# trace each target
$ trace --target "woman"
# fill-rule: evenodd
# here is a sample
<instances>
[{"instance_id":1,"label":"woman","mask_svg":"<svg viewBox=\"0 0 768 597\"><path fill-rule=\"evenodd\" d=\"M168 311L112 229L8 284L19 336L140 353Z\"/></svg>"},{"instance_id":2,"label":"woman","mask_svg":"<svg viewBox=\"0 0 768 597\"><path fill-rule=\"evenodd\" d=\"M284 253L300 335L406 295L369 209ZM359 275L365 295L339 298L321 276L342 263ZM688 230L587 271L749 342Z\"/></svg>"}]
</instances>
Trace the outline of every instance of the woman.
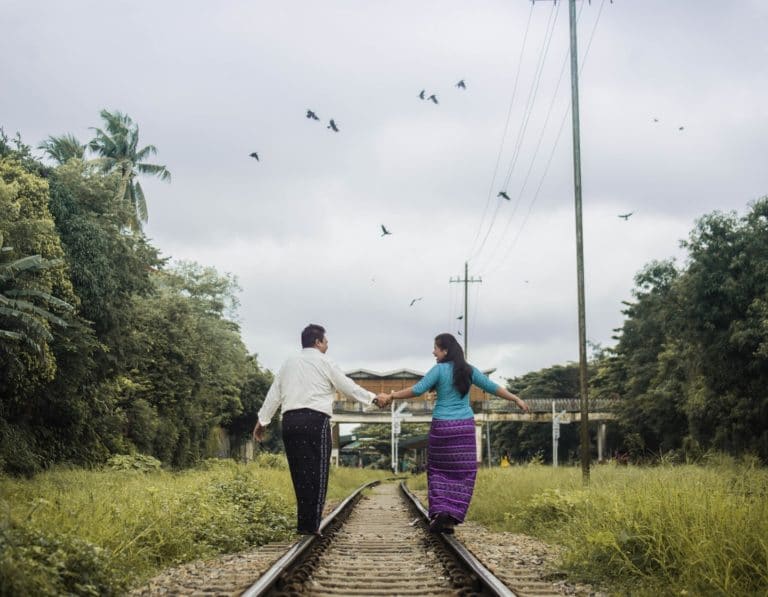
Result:
<instances>
[{"instance_id":1,"label":"woman","mask_svg":"<svg viewBox=\"0 0 768 597\"><path fill-rule=\"evenodd\" d=\"M393 399L405 399L420 395L435 388L437 396L428 441L428 465L427 469L430 528L432 532L452 533L454 525L464 521L473 492L477 470L475 426L474 416L469 400L469 390L473 384L492 394L514 402L525 412L529 412L529 407L522 399L492 381L477 369L466 362L462 348L452 334L444 333L435 337L433 354L438 362L418 383L410 388L377 396L379 405L385 406Z\"/></svg>"}]
</instances>

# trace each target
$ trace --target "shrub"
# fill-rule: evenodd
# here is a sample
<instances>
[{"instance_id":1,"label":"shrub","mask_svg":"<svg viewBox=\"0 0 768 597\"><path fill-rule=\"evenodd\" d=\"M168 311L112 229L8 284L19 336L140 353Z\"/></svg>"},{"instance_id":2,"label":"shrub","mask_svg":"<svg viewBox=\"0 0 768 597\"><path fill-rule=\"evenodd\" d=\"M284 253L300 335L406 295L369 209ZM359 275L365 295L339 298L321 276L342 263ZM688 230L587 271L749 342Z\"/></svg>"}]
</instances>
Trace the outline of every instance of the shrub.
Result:
<instances>
[{"instance_id":1,"label":"shrub","mask_svg":"<svg viewBox=\"0 0 768 597\"><path fill-rule=\"evenodd\" d=\"M533 497L521 509L507 516L511 519L519 518L520 525L530 530L540 528L558 526L562 523L566 523L577 515L581 506L587 502L587 494L582 491L575 491L565 492L558 489L548 489Z\"/></svg>"},{"instance_id":2,"label":"shrub","mask_svg":"<svg viewBox=\"0 0 768 597\"><path fill-rule=\"evenodd\" d=\"M116 455L109 458L106 464L106 468L117 471L133 471L147 473L160 470L162 463L157 459L151 456L142 454L132 454L130 455Z\"/></svg>"},{"instance_id":3,"label":"shrub","mask_svg":"<svg viewBox=\"0 0 768 597\"><path fill-rule=\"evenodd\" d=\"M272 453L262 452L254 459L254 463L257 467L281 470L288 470L288 464L285 455Z\"/></svg>"},{"instance_id":4,"label":"shrub","mask_svg":"<svg viewBox=\"0 0 768 597\"><path fill-rule=\"evenodd\" d=\"M34 595L38 596L73 595L119 595L124 593L127 587L127 581L112 568L109 557L104 550L78 538L67 536L55 536L45 533L10 526L0 529L0 595Z\"/></svg>"},{"instance_id":5,"label":"shrub","mask_svg":"<svg viewBox=\"0 0 768 597\"><path fill-rule=\"evenodd\" d=\"M8 424L0 418L0 470L10 474L30 477L41 470L41 461L34 448L34 440L28 432L14 425Z\"/></svg>"},{"instance_id":6,"label":"shrub","mask_svg":"<svg viewBox=\"0 0 768 597\"><path fill-rule=\"evenodd\" d=\"M233 478L221 481L206 488L203 500L191 495L184 507L182 516L194 531L194 541L208 545L216 551L227 552L242 550L250 546L259 545L285 537L293 527L292 508L287 501L278 495L270 493L261 488L254 480L243 474L238 474Z\"/></svg>"}]
</instances>

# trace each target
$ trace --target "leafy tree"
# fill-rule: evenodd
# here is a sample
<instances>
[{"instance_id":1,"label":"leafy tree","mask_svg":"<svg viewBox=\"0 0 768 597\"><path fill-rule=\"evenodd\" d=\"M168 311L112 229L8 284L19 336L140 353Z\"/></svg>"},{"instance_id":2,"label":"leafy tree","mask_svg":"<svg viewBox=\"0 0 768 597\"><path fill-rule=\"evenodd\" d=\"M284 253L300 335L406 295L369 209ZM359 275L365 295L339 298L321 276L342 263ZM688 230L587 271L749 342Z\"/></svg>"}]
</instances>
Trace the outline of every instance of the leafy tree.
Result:
<instances>
[{"instance_id":1,"label":"leafy tree","mask_svg":"<svg viewBox=\"0 0 768 597\"><path fill-rule=\"evenodd\" d=\"M48 170L48 168L38 161L32 154L31 148L23 142L18 131L15 136L11 139L2 127L0 127L0 158L9 158L23 167L27 171L43 177Z\"/></svg>"},{"instance_id":2,"label":"leafy tree","mask_svg":"<svg viewBox=\"0 0 768 597\"><path fill-rule=\"evenodd\" d=\"M140 233L126 234L122 226L128 219L124 203L115 197L120 178L115 174L105 176L93 165L77 160L71 160L51 173L50 185L51 191L50 208L70 266L71 279L75 290L82 302L80 314L91 323L96 336L103 345L103 350L95 356L101 377L105 378L123 374L130 334L133 327L133 296L148 296L156 291L150 277L163 263L157 252Z\"/></svg>"},{"instance_id":3,"label":"leafy tree","mask_svg":"<svg viewBox=\"0 0 768 597\"><path fill-rule=\"evenodd\" d=\"M130 227L135 230L141 230L141 224L147 221L148 215L146 200L141 185L136 178L140 173L159 177L162 181L170 180L171 175L165 166L149 163L144 160L157 153L155 146L149 145L139 149L139 129L129 116L118 111L112 112L103 109L100 114L105 124L105 129L95 128L95 138L89 143L89 147L100 156L98 162L104 172L117 172L121 181L116 197L131 207Z\"/></svg>"},{"instance_id":4,"label":"leafy tree","mask_svg":"<svg viewBox=\"0 0 768 597\"><path fill-rule=\"evenodd\" d=\"M189 466L205 456L206 443L213 426L226 425L243 412L240 397L245 378L247 352L240 338L238 326L210 309L212 304L226 304L228 299L219 293L232 286L225 281L209 286L196 287L193 280L177 270L159 270L153 279L158 292L150 297L134 297L133 318L135 328L132 335L126 379L121 389L121 403L128 414L136 412L136 401L141 400L156 413L158 419L153 441L153 455L178 467ZM133 437L143 434L144 441L152 434L148 428L138 430L141 420L128 418ZM200 271L199 266L191 271Z\"/></svg>"},{"instance_id":5,"label":"leafy tree","mask_svg":"<svg viewBox=\"0 0 768 597\"><path fill-rule=\"evenodd\" d=\"M635 277L634 302L627 302L623 312L627 318L622 329L616 346L601 364L592 383L595 397L620 396L621 429L627 439L620 448L638 458L650 453L657 455L681 448L687 429L687 423L683 407L682 383L685 377L685 362L680 357L682 347L672 341L682 324L675 288L680 275L673 261L653 261Z\"/></svg>"},{"instance_id":6,"label":"leafy tree","mask_svg":"<svg viewBox=\"0 0 768 597\"><path fill-rule=\"evenodd\" d=\"M686 321L679 337L687 348L690 370L686 391L686 408L693 440L704 446L739 454L748 451L755 451L768 461L768 322L768 196L753 203L749 213L742 218L715 212L702 218L683 246L688 249L690 263L680 288Z\"/></svg>"},{"instance_id":7,"label":"leafy tree","mask_svg":"<svg viewBox=\"0 0 768 597\"><path fill-rule=\"evenodd\" d=\"M752 451L768 461L768 265L768 197L755 202L745 217L715 212L701 218L683 246L689 254L685 270L678 271L671 262L651 263L636 278L635 302L628 303L617 346L603 363L595 380L598 393L618 393L624 399L621 413L626 448L641 454L649 451L658 454L678 449L695 458L703 450L716 449L737 455Z\"/></svg>"},{"instance_id":8,"label":"leafy tree","mask_svg":"<svg viewBox=\"0 0 768 597\"><path fill-rule=\"evenodd\" d=\"M258 362L257 355L248 355L246 364L245 380L241 388L240 399L242 406L242 412L231 419L227 426L230 436L234 438L236 446L241 445L250 438L257 419L257 414L262 405L274 378L270 371L262 368ZM260 448L271 452L279 452L283 450L281 426L278 414L271 422L269 431Z\"/></svg>"},{"instance_id":9,"label":"leafy tree","mask_svg":"<svg viewBox=\"0 0 768 597\"><path fill-rule=\"evenodd\" d=\"M46 463L66 458L79 449L86 451L100 442L93 428L99 421L98 412L88 400L92 393L88 375L91 370L90 355L95 345L92 333L81 319L74 315L72 307L80 307L68 275L64 251L48 208L48 183L36 173L48 171L31 163L26 148L8 151L5 145L4 157L0 158L0 229L5 247L14 249L0 252L3 274L2 291L6 308L17 311L12 317L13 332L24 335L29 342L0 343L0 425L4 439L0 446L0 460L4 469L10 472L30 474ZM9 331L7 309L1 327ZM74 431L73 422L78 429L88 429L86 434Z\"/></svg>"},{"instance_id":10,"label":"leafy tree","mask_svg":"<svg viewBox=\"0 0 768 597\"><path fill-rule=\"evenodd\" d=\"M71 159L75 159L84 160L87 145L82 143L75 137L71 134L66 134L58 137L49 136L49 138L37 147L43 150L48 156L60 165L64 164Z\"/></svg>"},{"instance_id":11,"label":"leafy tree","mask_svg":"<svg viewBox=\"0 0 768 597\"><path fill-rule=\"evenodd\" d=\"M511 460L527 461L540 454L547 462L552 460L551 426L546 424L513 422L497 422L491 424L491 436L492 452L499 454L508 454ZM524 399L553 399L564 398L577 399L579 395L579 373L577 364L570 363L566 365L557 365L508 380L508 389ZM578 425L563 425L559 442L559 452L567 454L577 454L579 443Z\"/></svg>"},{"instance_id":12,"label":"leafy tree","mask_svg":"<svg viewBox=\"0 0 768 597\"><path fill-rule=\"evenodd\" d=\"M57 366L48 346L51 339L50 324L65 325L60 316L78 303L65 268L63 251L48 206L48 186L45 180L25 170L21 163L12 157L0 158L0 233L3 249L0 253L2 301L0 328L6 331L6 342L15 338L24 342L12 344L4 343L0 359L0 367L4 396L20 396L36 385L52 378Z\"/></svg>"}]
</instances>

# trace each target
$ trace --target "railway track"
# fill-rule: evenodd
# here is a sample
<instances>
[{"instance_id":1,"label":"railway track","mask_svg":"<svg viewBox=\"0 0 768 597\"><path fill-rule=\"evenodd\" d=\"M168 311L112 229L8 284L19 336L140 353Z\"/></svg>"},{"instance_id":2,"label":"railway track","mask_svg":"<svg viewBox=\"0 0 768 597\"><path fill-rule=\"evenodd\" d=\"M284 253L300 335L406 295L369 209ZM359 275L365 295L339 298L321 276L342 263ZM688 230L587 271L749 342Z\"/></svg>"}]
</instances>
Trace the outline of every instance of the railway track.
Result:
<instances>
[{"instance_id":1,"label":"railway track","mask_svg":"<svg viewBox=\"0 0 768 597\"><path fill-rule=\"evenodd\" d=\"M604 595L587 586L576 586L565 582L564 577L552 572L546 573L535 547L510 538L511 543L499 543L499 534L490 533L485 536L471 525L460 525L455 535L436 535L428 532L426 513L417 498L403 485L374 482L360 489L335 508L324 520L321 526L324 537L309 536L292 543L276 543L263 546L255 550L192 563L167 571L131 592L132 597L149 597L173 595L244 597L298 595L331 596L419 595L424 597L438 595L515 595L520 597ZM456 538L466 538L474 554Z\"/></svg>"},{"instance_id":2,"label":"railway track","mask_svg":"<svg viewBox=\"0 0 768 597\"><path fill-rule=\"evenodd\" d=\"M554 595L551 584L521 577L522 591L507 585L512 578L499 579L488 570L454 536L429 534L427 527L427 513L415 497L402 485L373 483L366 487L365 494L360 490L335 509L322 525L323 537L308 537L291 547L256 583L243 593L243 597L296 595L337 596L416 595L420 596L475 595Z\"/></svg>"}]
</instances>

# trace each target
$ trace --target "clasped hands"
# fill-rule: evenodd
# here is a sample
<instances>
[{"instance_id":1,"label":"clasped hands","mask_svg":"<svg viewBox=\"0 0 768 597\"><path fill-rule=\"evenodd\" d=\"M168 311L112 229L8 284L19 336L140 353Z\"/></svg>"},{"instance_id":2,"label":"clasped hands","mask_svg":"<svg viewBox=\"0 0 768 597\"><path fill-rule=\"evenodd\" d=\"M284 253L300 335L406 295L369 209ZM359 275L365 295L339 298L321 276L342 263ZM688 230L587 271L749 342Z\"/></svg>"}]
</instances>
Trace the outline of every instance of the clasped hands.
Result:
<instances>
[{"instance_id":1,"label":"clasped hands","mask_svg":"<svg viewBox=\"0 0 768 597\"><path fill-rule=\"evenodd\" d=\"M391 394L383 393L378 393L375 398L377 406L382 409L388 407L392 401L392 397Z\"/></svg>"}]
</instances>

